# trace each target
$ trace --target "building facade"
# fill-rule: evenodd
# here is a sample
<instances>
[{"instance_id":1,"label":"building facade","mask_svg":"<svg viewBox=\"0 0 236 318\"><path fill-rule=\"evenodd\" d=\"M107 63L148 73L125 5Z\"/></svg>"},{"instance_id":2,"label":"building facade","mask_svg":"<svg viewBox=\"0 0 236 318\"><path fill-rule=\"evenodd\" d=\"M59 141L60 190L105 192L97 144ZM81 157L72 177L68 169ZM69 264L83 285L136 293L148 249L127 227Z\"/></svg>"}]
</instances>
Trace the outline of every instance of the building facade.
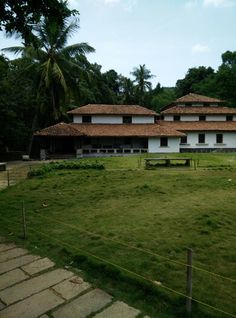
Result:
<instances>
[{"instance_id":1,"label":"building facade","mask_svg":"<svg viewBox=\"0 0 236 318\"><path fill-rule=\"evenodd\" d=\"M157 113L149 109L136 105L102 105L91 104L80 107L68 112L73 117L73 122L69 124L64 123L60 123L41 130L35 133L35 138L39 139L41 153L46 152L47 157L55 155L69 154L78 156L89 155L110 155L140 153L147 153L179 152L179 146L180 140L185 134L177 131L171 127L163 127L156 122Z\"/></svg>"},{"instance_id":2,"label":"building facade","mask_svg":"<svg viewBox=\"0 0 236 318\"><path fill-rule=\"evenodd\" d=\"M200 152L217 151L236 151L236 109L223 106L223 101L217 99L195 94L189 94L178 99L162 109L160 116L152 110L136 105L111 105L91 104L74 109L68 112L72 117L72 123L60 123L41 130L35 133L41 152L46 157L60 157L64 154L79 157L85 155L113 155L137 153L167 153L190 152L196 151Z\"/></svg>"},{"instance_id":3,"label":"building facade","mask_svg":"<svg viewBox=\"0 0 236 318\"><path fill-rule=\"evenodd\" d=\"M166 106L161 113L161 119L158 123L164 127L170 127L186 134L181 138L179 148L181 152L196 151L200 152L217 151L236 151L236 109L223 106L224 102L221 100L195 94L189 94L178 99L170 105Z\"/></svg>"}]
</instances>

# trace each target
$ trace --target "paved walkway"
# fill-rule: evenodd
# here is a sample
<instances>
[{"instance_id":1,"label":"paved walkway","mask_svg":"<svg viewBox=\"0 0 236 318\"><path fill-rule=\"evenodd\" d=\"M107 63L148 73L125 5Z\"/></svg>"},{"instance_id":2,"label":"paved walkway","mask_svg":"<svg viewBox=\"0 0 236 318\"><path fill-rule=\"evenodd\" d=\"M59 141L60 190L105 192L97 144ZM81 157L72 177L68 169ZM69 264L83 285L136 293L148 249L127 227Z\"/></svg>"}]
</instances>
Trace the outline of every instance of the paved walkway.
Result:
<instances>
[{"instance_id":1,"label":"paved walkway","mask_svg":"<svg viewBox=\"0 0 236 318\"><path fill-rule=\"evenodd\" d=\"M26 249L16 247L14 244L0 243L0 318L46 318L50 317L57 318L83 318L87 317L106 318L126 318L143 317L142 313L138 310L121 301L114 300L113 297L100 289L95 288L90 284L72 272L66 269L56 268L54 263L47 258L42 258L39 256L30 254Z\"/></svg>"}]
</instances>

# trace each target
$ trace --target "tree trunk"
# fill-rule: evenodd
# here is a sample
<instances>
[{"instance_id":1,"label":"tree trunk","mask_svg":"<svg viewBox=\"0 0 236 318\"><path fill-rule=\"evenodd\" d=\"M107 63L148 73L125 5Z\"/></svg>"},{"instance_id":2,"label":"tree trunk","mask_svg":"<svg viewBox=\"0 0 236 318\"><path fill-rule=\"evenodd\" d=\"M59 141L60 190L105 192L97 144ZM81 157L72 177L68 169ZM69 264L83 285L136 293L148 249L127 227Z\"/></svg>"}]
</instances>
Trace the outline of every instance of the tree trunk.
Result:
<instances>
[{"instance_id":1,"label":"tree trunk","mask_svg":"<svg viewBox=\"0 0 236 318\"><path fill-rule=\"evenodd\" d=\"M31 134L29 140L28 150L27 152L29 156L30 156L32 149L34 134L34 133L36 130L37 125L38 121L38 108L36 108L35 113L32 124L31 130Z\"/></svg>"}]
</instances>

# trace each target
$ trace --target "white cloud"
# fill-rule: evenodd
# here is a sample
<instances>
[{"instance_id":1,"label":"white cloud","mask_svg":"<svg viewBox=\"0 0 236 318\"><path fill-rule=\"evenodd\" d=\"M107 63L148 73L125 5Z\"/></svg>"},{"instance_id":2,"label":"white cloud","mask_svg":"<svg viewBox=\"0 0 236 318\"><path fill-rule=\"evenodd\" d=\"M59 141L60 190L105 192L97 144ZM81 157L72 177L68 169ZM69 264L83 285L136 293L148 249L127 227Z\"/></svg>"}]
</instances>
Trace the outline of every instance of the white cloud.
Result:
<instances>
[{"instance_id":1,"label":"white cloud","mask_svg":"<svg viewBox=\"0 0 236 318\"><path fill-rule=\"evenodd\" d=\"M197 43L199 44L195 44L192 48L192 52L195 53L206 53L210 51L210 49L208 45Z\"/></svg>"},{"instance_id":2,"label":"white cloud","mask_svg":"<svg viewBox=\"0 0 236 318\"><path fill-rule=\"evenodd\" d=\"M217 8L224 7L231 7L235 5L235 0L203 0L203 6L207 7L212 6Z\"/></svg>"}]
</instances>

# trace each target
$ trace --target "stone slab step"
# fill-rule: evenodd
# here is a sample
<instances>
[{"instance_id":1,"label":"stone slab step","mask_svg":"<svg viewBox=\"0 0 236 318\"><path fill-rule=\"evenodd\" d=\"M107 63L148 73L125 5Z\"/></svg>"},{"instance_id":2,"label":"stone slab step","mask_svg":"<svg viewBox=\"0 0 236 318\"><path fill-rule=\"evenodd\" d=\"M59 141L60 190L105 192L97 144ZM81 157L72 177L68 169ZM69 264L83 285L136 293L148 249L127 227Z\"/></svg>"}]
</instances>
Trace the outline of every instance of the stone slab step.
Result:
<instances>
[{"instance_id":1,"label":"stone slab step","mask_svg":"<svg viewBox=\"0 0 236 318\"><path fill-rule=\"evenodd\" d=\"M80 294L86 290L90 288L90 284L86 282L83 281L83 279L77 276L74 276L69 279L62 282L52 287L53 290L57 293L63 298L67 300L68 300Z\"/></svg>"},{"instance_id":2,"label":"stone slab step","mask_svg":"<svg viewBox=\"0 0 236 318\"><path fill-rule=\"evenodd\" d=\"M108 294L99 289L95 289L79 297L67 304L66 304L54 312L52 315L55 318L84 318L96 312L104 307L112 301L112 297Z\"/></svg>"},{"instance_id":3,"label":"stone slab step","mask_svg":"<svg viewBox=\"0 0 236 318\"><path fill-rule=\"evenodd\" d=\"M105 309L105 310L94 316L94 318L125 318L134 318L138 316L141 312L138 310L134 308L129 306L125 303L120 301L117 301L109 307Z\"/></svg>"},{"instance_id":4,"label":"stone slab step","mask_svg":"<svg viewBox=\"0 0 236 318\"><path fill-rule=\"evenodd\" d=\"M22 266L22 269L26 272L31 275L33 275L40 272L53 267L54 265L55 267L55 263L50 260L47 258L43 258L38 260L37 260L29 264Z\"/></svg>"},{"instance_id":5,"label":"stone slab step","mask_svg":"<svg viewBox=\"0 0 236 318\"><path fill-rule=\"evenodd\" d=\"M0 264L0 274L4 273L5 272L9 271L16 268L34 261L40 258L40 256L32 255L28 254L23 256L1 263Z\"/></svg>"},{"instance_id":6,"label":"stone slab step","mask_svg":"<svg viewBox=\"0 0 236 318\"><path fill-rule=\"evenodd\" d=\"M59 305L63 303L64 300L58 296L52 291L48 289L47 289L24 300L8 307L7 307L0 312L0 317L3 318L36 318Z\"/></svg>"},{"instance_id":7,"label":"stone slab step","mask_svg":"<svg viewBox=\"0 0 236 318\"><path fill-rule=\"evenodd\" d=\"M9 305L15 302L23 299L41 291L54 285L74 275L73 273L63 269L56 269L56 270L34 277L26 281L24 281L16 285L0 291L0 297L3 302L8 305Z\"/></svg>"},{"instance_id":8,"label":"stone slab step","mask_svg":"<svg viewBox=\"0 0 236 318\"><path fill-rule=\"evenodd\" d=\"M18 268L1 275L0 276L0 290L1 290L13 285L26 279L29 278L29 275L25 274L21 269Z\"/></svg>"},{"instance_id":9,"label":"stone slab step","mask_svg":"<svg viewBox=\"0 0 236 318\"><path fill-rule=\"evenodd\" d=\"M0 244L0 252L8 250L16 247L16 245L12 243L8 243L10 244Z\"/></svg>"},{"instance_id":10,"label":"stone slab step","mask_svg":"<svg viewBox=\"0 0 236 318\"><path fill-rule=\"evenodd\" d=\"M10 259L15 258L26 254L29 252L25 249L19 248L15 248L5 251L0 252L0 262L4 262Z\"/></svg>"}]
</instances>

